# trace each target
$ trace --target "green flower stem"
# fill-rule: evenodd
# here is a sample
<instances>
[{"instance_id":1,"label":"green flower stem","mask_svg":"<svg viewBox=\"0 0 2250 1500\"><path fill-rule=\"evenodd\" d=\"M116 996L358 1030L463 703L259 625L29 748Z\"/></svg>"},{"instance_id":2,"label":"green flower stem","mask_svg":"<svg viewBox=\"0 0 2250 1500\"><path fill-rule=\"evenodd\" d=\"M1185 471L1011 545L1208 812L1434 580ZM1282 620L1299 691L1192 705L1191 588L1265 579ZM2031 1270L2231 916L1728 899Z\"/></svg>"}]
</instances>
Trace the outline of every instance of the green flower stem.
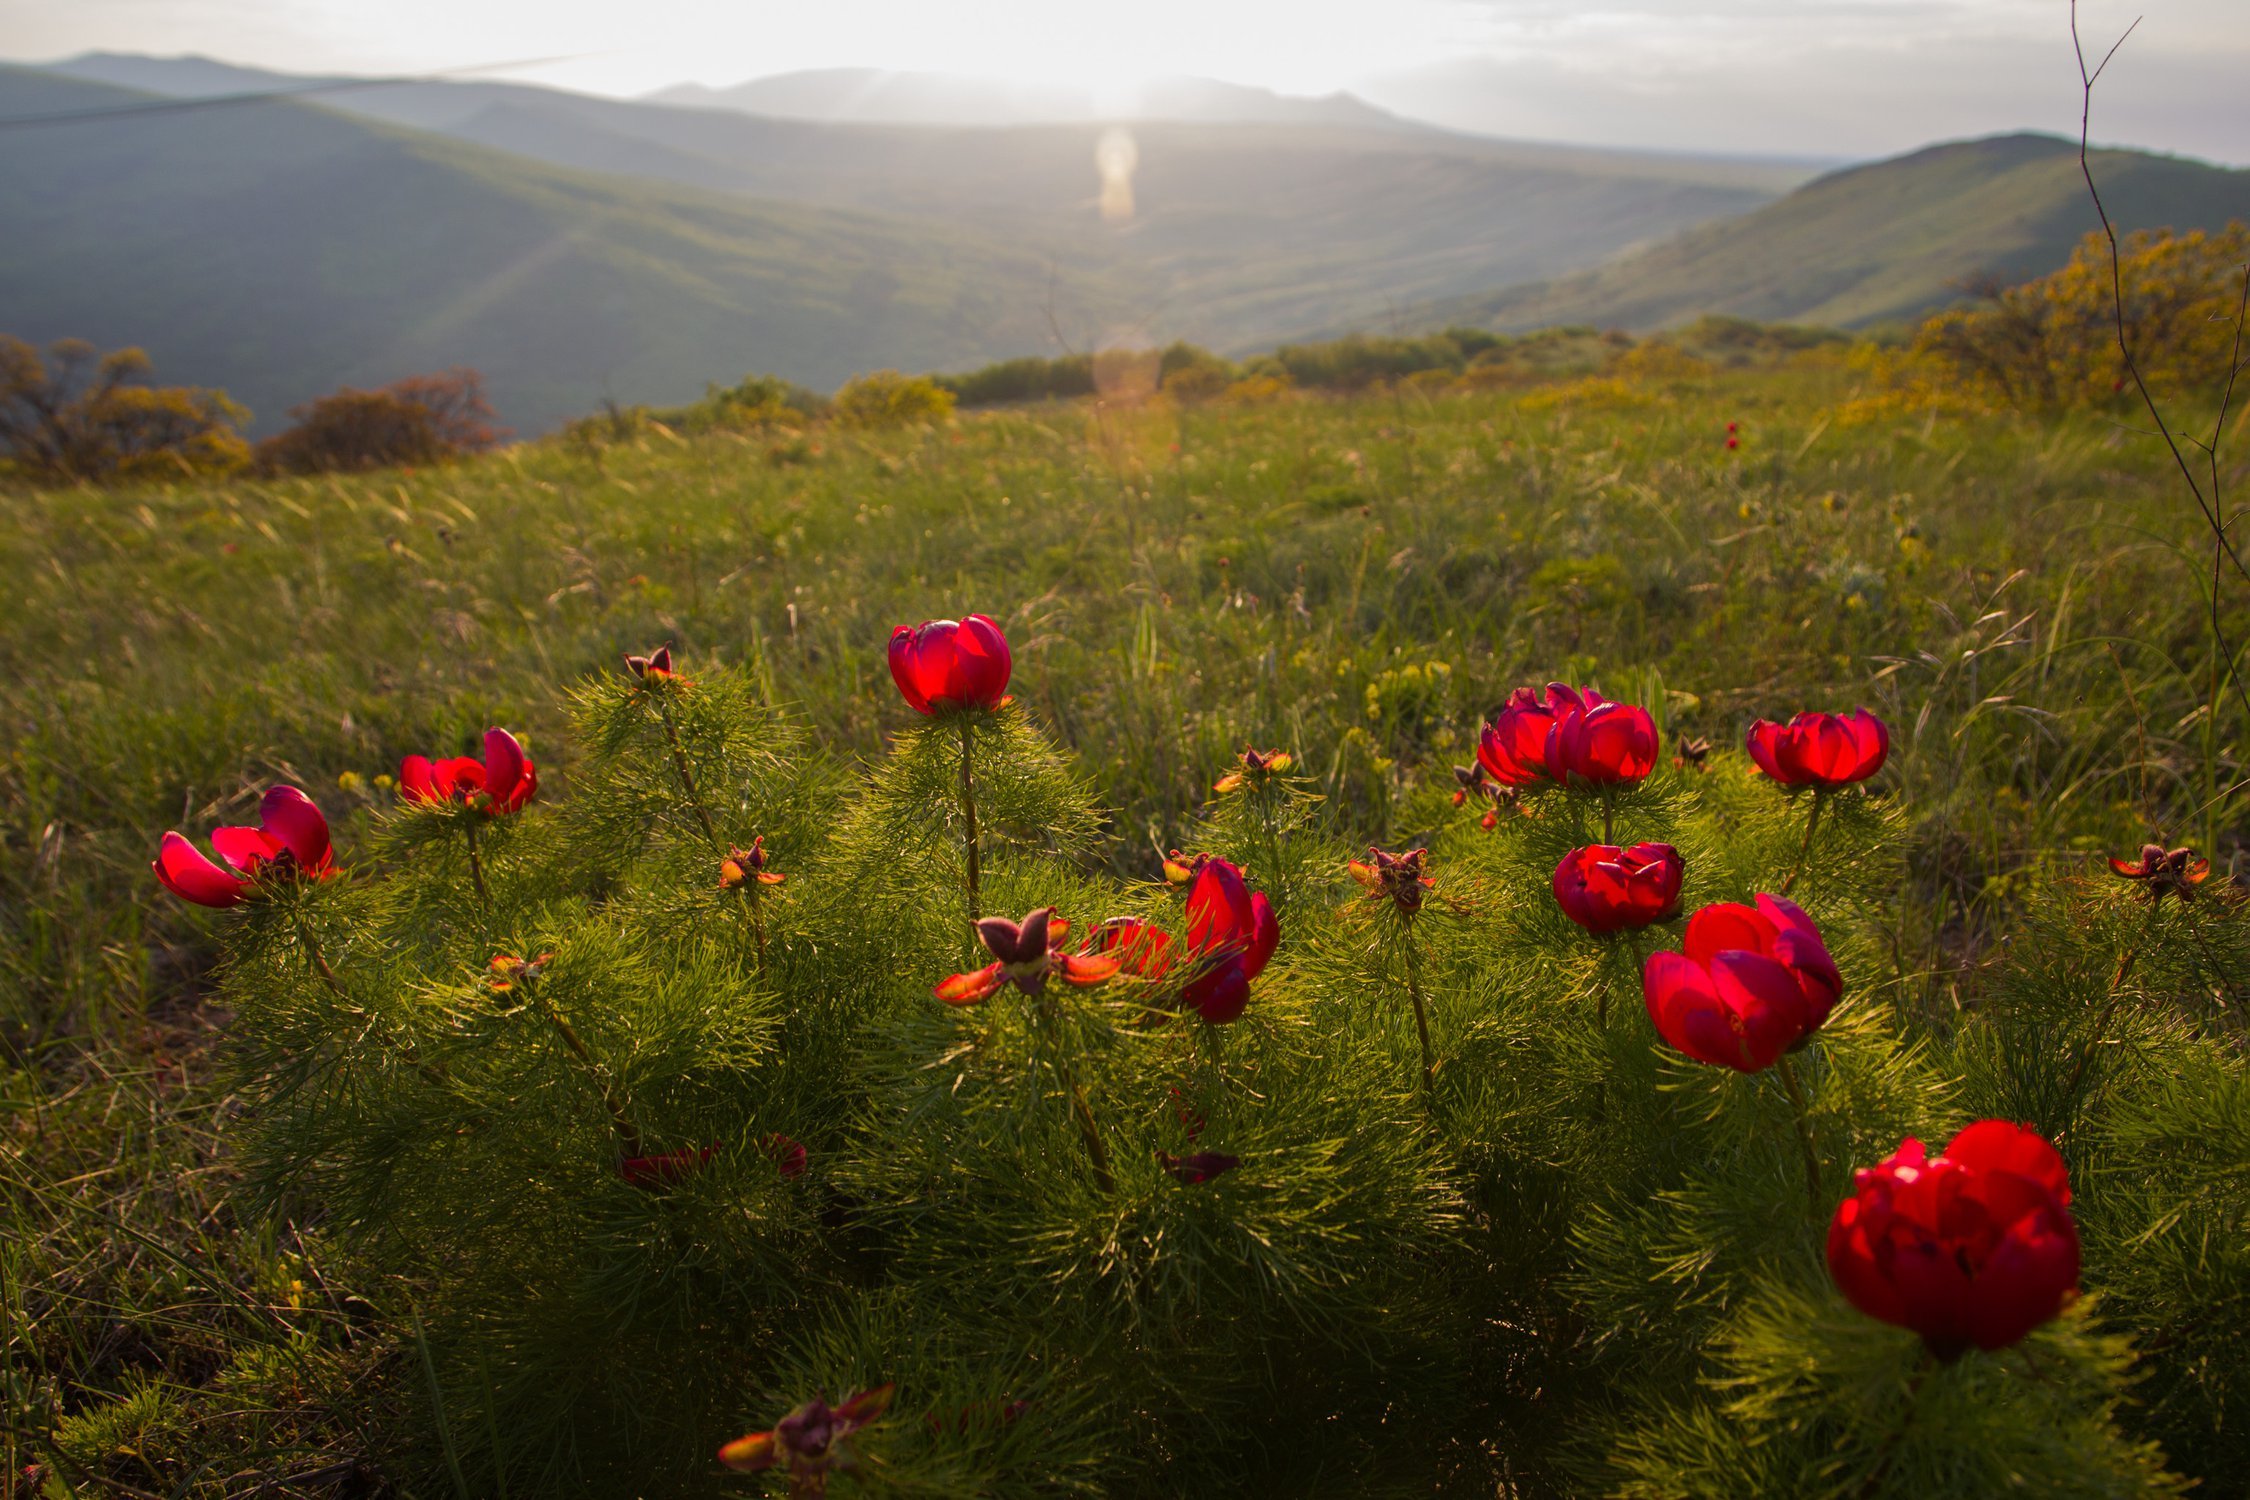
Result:
<instances>
[{"instance_id":1,"label":"green flower stem","mask_svg":"<svg viewBox=\"0 0 2250 1500\"><path fill-rule=\"evenodd\" d=\"M391 1048L432 1082L445 1082L443 1069L420 1058L411 1042L395 1038L389 1025L355 1001L344 987L336 971L328 960L313 928L301 911L293 914L294 927L314 973L341 1004L343 1011L379 1037L383 1045Z\"/></svg>"},{"instance_id":2,"label":"green flower stem","mask_svg":"<svg viewBox=\"0 0 2250 1500\"><path fill-rule=\"evenodd\" d=\"M1791 1100L1795 1129L1805 1162L1808 1191L1814 1212L1818 1214L1824 1206L1818 1162L1810 1130L1808 1105L1789 1058L1785 1053L1776 1060L1775 1068Z\"/></svg>"},{"instance_id":3,"label":"green flower stem","mask_svg":"<svg viewBox=\"0 0 2250 1500\"><path fill-rule=\"evenodd\" d=\"M1420 979L1420 960L1410 918L1401 916L1408 993L1412 1004L1420 1045L1422 1093L1427 1104L1433 1097L1435 1063L1425 1001Z\"/></svg>"},{"instance_id":4,"label":"green flower stem","mask_svg":"<svg viewBox=\"0 0 2250 1500\"><path fill-rule=\"evenodd\" d=\"M972 929L981 916L981 862L977 813L973 774L973 727L968 717L961 719L962 748L960 782L960 796L965 835L965 880L969 922Z\"/></svg>"},{"instance_id":5,"label":"green flower stem","mask_svg":"<svg viewBox=\"0 0 2250 1500\"><path fill-rule=\"evenodd\" d=\"M645 1154L641 1133L631 1119L606 1070L598 1063L575 1030L545 995L537 980L524 986L530 996L584 1070L600 1096L625 1156L636 1157Z\"/></svg>"},{"instance_id":6,"label":"green flower stem","mask_svg":"<svg viewBox=\"0 0 2250 1500\"><path fill-rule=\"evenodd\" d=\"M1105 1196L1115 1193L1114 1175L1108 1153L1089 1102L1070 1065L1058 1027L1058 1013L1051 995L1041 997L1038 1003L1040 1026L1049 1059L1059 1082L1070 1098L1073 1117L1081 1137L1096 1185Z\"/></svg>"},{"instance_id":7,"label":"green flower stem","mask_svg":"<svg viewBox=\"0 0 2250 1500\"><path fill-rule=\"evenodd\" d=\"M1777 894L1787 896L1807 867L1810 855L1825 803L1826 793L1817 790L1812 793L1812 804L1805 831L1795 865L1782 883Z\"/></svg>"},{"instance_id":8,"label":"green flower stem","mask_svg":"<svg viewBox=\"0 0 2250 1500\"><path fill-rule=\"evenodd\" d=\"M1857 1493L1856 1500L1872 1500L1879 1494L1916 1415L1920 1398L1933 1364L1933 1358L1926 1344L1909 1379L1904 1412L1897 1426L1886 1440L1866 1481Z\"/></svg>"},{"instance_id":9,"label":"green flower stem","mask_svg":"<svg viewBox=\"0 0 2250 1500\"><path fill-rule=\"evenodd\" d=\"M701 800L681 745L666 689L660 688L655 695L657 709L679 782L714 854L723 857L725 853L711 816Z\"/></svg>"},{"instance_id":10,"label":"green flower stem","mask_svg":"<svg viewBox=\"0 0 2250 1500\"><path fill-rule=\"evenodd\" d=\"M2088 1040L2081 1049L2064 1093L2074 1106L2095 1050L2100 1046L2122 998L2122 988L2154 926L2158 905L2151 904L2148 921L2140 934L2121 956L2108 987L2107 999L2093 1024Z\"/></svg>"},{"instance_id":11,"label":"green flower stem","mask_svg":"<svg viewBox=\"0 0 2250 1500\"><path fill-rule=\"evenodd\" d=\"M463 823L468 862L475 890L486 918L491 918L493 906L479 851L478 828L482 814L471 810Z\"/></svg>"}]
</instances>

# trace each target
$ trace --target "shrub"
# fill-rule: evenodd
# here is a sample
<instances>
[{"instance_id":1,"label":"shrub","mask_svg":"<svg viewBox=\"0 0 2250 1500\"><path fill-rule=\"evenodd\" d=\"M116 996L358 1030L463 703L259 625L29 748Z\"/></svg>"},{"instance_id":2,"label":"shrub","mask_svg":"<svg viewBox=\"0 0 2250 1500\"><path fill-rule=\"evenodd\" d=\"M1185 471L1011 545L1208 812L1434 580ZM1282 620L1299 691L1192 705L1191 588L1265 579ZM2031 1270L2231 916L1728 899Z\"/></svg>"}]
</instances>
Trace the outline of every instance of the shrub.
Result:
<instances>
[{"instance_id":1,"label":"shrub","mask_svg":"<svg viewBox=\"0 0 2250 1500\"><path fill-rule=\"evenodd\" d=\"M1969 285L1976 305L1940 313L1923 324L1914 337L1913 353L1967 392L2017 409L2050 410L2103 405L2125 390L2126 372L2117 347L2115 294L2107 240L2098 232L2086 236L2066 267L2017 287L1987 277ZM2219 232L2138 231L2127 236L2118 247L2125 325L2141 373L2155 393L2213 392L2226 382L2233 358L2246 261L2250 261L2250 227L2238 222Z\"/></svg>"},{"instance_id":2,"label":"shrub","mask_svg":"<svg viewBox=\"0 0 2250 1500\"><path fill-rule=\"evenodd\" d=\"M149 387L133 383L150 370L149 356L136 347L101 354L87 341L66 338L51 345L45 355L21 339L0 334L0 472L12 470L36 481L110 483L150 476L173 477L227 473L242 467L251 453L238 430L249 414L220 391L189 387Z\"/></svg>"},{"instance_id":3,"label":"shrub","mask_svg":"<svg viewBox=\"0 0 2250 1500\"><path fill-rule=\"evenodd\" d=\"M927 376L906 376L895 370L884 370L853 378L838 391L834 405L838 418L850 427L879 428L943 422L950 417L955 405L956 395Z\"/></svg>"},{"instance_id":4,"label":"shrub","mask_svg":"<svg viewBox=\"0 0 2250 1500\"><path fill-rule=\"evenodd\" d=\"M343 390L292 410L295 426L257 445L256 461L262 472L285 474L343 472L436 463L488 450L506 437L483 394L481 378L474 370L458 368L437 374L408 377L376 391Z\"/></svg>"}]
</instances>

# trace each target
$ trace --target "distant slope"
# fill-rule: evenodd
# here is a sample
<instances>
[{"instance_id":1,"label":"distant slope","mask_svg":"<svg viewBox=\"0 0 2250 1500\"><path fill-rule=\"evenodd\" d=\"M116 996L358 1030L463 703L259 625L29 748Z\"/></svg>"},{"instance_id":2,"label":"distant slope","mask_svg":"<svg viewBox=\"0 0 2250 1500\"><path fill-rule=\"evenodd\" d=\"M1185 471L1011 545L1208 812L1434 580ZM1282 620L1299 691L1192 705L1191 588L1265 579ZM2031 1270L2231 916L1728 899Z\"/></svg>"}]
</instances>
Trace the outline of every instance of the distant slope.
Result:
<instances>
[{"instance_id":1,"label":"distant slope","mask_svg":"<svg viewBox=\"0 0 2250 1500\"><path fill-rule=\"evenodd\" d=\"M295 103L262 102L238 107L11 129L0 162L0 329L39 341L67 335L148 348L163 379L225 386L272 428L288 407L347 382L364 385L458 363L484 371L505 419L528 433L594 407L608 394L624 400L684 400L710 381L767 369L821 387L876 366L951 367L1048 346L1047 259L927 223L580 174ZM0 117L114 106L146 97L34 71L0 68ZM1106 305L1087 278L1066 274L1058 297L1072 309Z\"/></svg>"},{"instance_id":2,"label":"distant slope","mask_svg":"<svg viewBox=\"0 0 2250 1500\"><path fill-rule=\"evenodd\" d=\"M1495 141L1428 130L1319 123L1136 123L1135 220L1120 229L1097 213L1096 123L983 128L825 123L596 98L508 83L452 82L379 85L320 95L323 106L429 129L558 165L828 207L926 218L982 238L998 237L1061 268L1118 288L1127 325L1150 337L1184 336L1232 350L1250 349L1340 323L1386 326L1403 306L1566 273L1699 223L1754 208L1812 175L1799 164L1602 151ZM61 65L191 92L242 91L245 78L196 59L136 59L94 55ZM1071 339L1087 343L1111 331L1102 321L1066 322Z\"/></svg>"},{"instance_id":3,"label":"distant slope","mask_svg":"<svg viewBox=\"0 0 2250 1500\"><path fill-rule=\"evenodd\" d=\"M1509 331L1580 322L1645 331L1712 312L1762 320L1853 326L1916 317L1958 299L1962 282L1986 272L2015 282L2056 269L2097 222L2079 172L2075 143L2043 135L2021 134L1939 146L1826 176L1754 212L1699 227L1590 271L1416 309L1416 326L1457 323ZM2250 172L2139 152L2104 150L2092 165L2118 227L2215 227L2250 215Z\"/></svg>"},{"instance_id":4,"label":"distant slope","mask_svg":"<svg viewBox=\"0 0 2250 1500\"><path fill-rule=\"evenodd\" d=\"M685 83L648 96L652 102L823 122L986 126L1138 120L1213 123L1310 124L1426 130L1343 92L1321 97L1292 96L1206 78L1172 77L1108 96L1094 90L947 74L836 67L771 75L721 89Z\"/></svg>"}]
</instances>

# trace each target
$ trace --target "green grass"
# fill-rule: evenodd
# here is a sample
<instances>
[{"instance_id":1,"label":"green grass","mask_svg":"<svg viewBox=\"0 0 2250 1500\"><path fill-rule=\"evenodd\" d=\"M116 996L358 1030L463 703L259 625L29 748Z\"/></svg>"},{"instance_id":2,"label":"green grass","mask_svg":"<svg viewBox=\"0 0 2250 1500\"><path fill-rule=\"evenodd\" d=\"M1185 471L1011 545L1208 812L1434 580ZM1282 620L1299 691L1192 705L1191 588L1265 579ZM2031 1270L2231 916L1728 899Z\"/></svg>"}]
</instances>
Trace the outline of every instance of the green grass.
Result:
<instances>
[{"instance_id":1,"label":"green grass","mask_svg":"<svg viewBox=\"0 0 2250 1500\"><path fill-rule=\"evenodd\" d=\"M461 752L488 721L523 728L550 787L567 795L575 747L559 735L566 686L668 637L691 659L747 666L840 758L873 757L906 722L881 660L892 624L979 609L999 617L1016 645L1015 693L1076 752L1111 815L1096 861L1141 874L1202 806L1221 760L1246 743L1293 748L1344 833L1394 844L1421 833L1413 800L1467 756L1478 717L1516 683L1563 676L1650 704L1668 734L1735 748L1750 717L1866 702L1895 725L1898 799L1911 818L1892 978L1902 1005L1934 1017L1974 1001L1981 967L2038 875L2161 835L2234 860L2245 845L2240 718L2212 717L2198 521L2147 440L2099 419L1842 421L1856 376L1833 360L1680 382L1109 411L1066 405L980 414L936 430L861 435L819 428L806 446L737 434L523 447L455 468L352 478L0 496L0 573L12 605L0 646L0 1015L6 1046L0 1358L11 1466L51 1443L63 1482L103 1470L145 1494L236 1494L250 1475L286 1476L276 1493L329 1494L351 1473L376 1486L423 1374L412 1329L367 1320L356 1267L328 1265L314 1237L234 1215L226 1094L214 1080L210 926L158 894L145 869L160 832L241 817L267 782L293 779L323 800L349 842L368 780L413 751Z\"/></svg>"}]
</instances>

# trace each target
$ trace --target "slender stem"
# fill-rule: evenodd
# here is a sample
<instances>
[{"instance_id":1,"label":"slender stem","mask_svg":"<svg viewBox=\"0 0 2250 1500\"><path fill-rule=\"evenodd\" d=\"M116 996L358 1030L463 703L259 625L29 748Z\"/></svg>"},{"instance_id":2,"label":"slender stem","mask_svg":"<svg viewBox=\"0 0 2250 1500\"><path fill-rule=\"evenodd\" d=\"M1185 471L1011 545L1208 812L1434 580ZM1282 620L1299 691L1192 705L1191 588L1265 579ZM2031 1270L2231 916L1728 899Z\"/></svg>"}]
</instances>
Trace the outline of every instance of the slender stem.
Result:
<instances>
[{"instance_id":1,"label":"slender stem","mask_svg":"<svg viewBox=\"0 0 2250 1500\"><path fill-rule=\"evenodd\" d=\"M759 971L762 977L766 972L768 963L766 930L762 915L762 900L754 871L744 885L747 903L756 943Z\"/></svg>"},{"instance_id":2,"label":"slender stem","mask_svg":"<svg viewBox=\"0 0 2250 1500\"><path fill-rule=\"evenodd\" d=\"M536 981L527 987L543 1014L584 1069L598 1091L626 1156L635 1157L644 1154L641 1134L630 1118L605 1069L596 1061L575 1030L545 995Z\"/></svg>"},{"instance_id":3,"label":"slender stem","mask_svg":"<svg viewBox=\"0 0 2250 1500\"><path fill-rule=\"evenodd\" d=\"M1818 1163L1810 1130L1807 1104L1789 1057L1785 1054L1776 1060L1776 1069L1791 1100L1796 1133L1803 1154L1807 1177L1808 1192L1816 1215L1824 1207Z\"/></svg>"},{"instance_id":4,"label":"slender stem","mask_svg":"<svg viewBox=\"0 0 2250 1500\"><path fill-rule=\"evenodd\" d=\"M1781 885L1777 894L1787 896L1807 866L1825 803L1825 794L1816 790L1812 795L1812 804L1805 831L1795 865Z\"/></svg>"},{"instance_id":5,"label":"slender stem","mask_svg":"<svg viewBox=\"0 0 2250 1500\"><path fill-rule=\"evenodd\" d=\"M479 853L478 831L480 814L472 813L463 822L468 862L475 890L487 917L491 915L493 905Z\"/></svg>"},{"instance_id":6,"label":"slender stem","mask_svg":"<svg viewBox=\"0 0 2250 1500\"><path fill-rule=\"evenodd\" d=\"M325 956L317 937L309 922L299 912L295 920L296 929L314 971L330 991L356 1011L357 1007L343 987L337 974Z\"/></svg>"},{"instance_id":7,"label":"slender stem","mask_svg":"<svg viewBox=\"0 0 2250 1500\"><path fill-rule=\"evenodd\" d=\"M701 800L681 745L668 699L660 689L656 695L657 709L678 777L689 804L697 818L714 854L724 854L713 820Z\"/></svg>"},{"instance_id":8,"label":"slender stem","mask_svg":"<svg viewBox=\"0 0 2250 1500\"><path fill-rule=\"evenodd\" d=\"M315 932L308 920L300 913L295 914L294 924L313 971L341 1003L344 1012L379 1036L384 1045L394 1048L401 1057L434 1082L446 1082L444 1069L420 1058L411 1041L394 1039L390 1026L354 1000L343 986L337 973L327 958Z\"/></svg>"},{"instance_id":9,"label":"slender stem","mask_svg":"<svg viewBox=\"0 0 2250 1500\"><path fill-rule=\"evenodd\" d=\"M1280 880L1278 835L1273 814L1271 775L1260 781L1257 789L1257 798L1267 858L1267 868L1261 873L1265 883L1274 884Z\"/></svg>"},{"instance_id":10,"label":"slender stem","mask_svg":"<svg viewBox=\"0 0 2250 1500\"><path fill-rule=\"evenodd\" d=\"M1614 815L1614 795L1611 789L1605 787L1601 794L1602 810L1602 841L1604 845L1612 845L1614 841L1613 829Z\"/></svg>"},{"instance_id":11,"label":"slender stem","mask_svg":"<svg viewBox=\"0 0 2250 1500\"><path fill-rule=\"evenodd\" d=\"M972 927L981 918L981 865L978 825L973 776L973 726L965 716L961 722L962 749L960 782L961 804L965 833L965 877L969 921Z\"/></svg>"},{"instance_id":12,"label":"slender stem","mask_svg":"<svg viewBox=\"0 0 2250 1500\"><path fill-rule=\"evenodd\" d=\"M1039 1013L1048 1045L1049 1057L1058 1079L1071 1099L1072 1112L1082 1140L1097 1187L1106 1195L1115 1193L1115 1181L1108 1153L1088 1101L1070 1066L1057 1025L1057 1012L1051 995L1039 1000Z\"/></svg>"},{"instance_id":13,"label":"slender stem","mask_svg":"<svg viewBox=\"0 0 2250 1500\"><path fill-rule=\"evenodd\" d=\"M2108 988L2107 1000L2095 1020L2088 1040L2082 1048L2064 1092L2065 1097L2075 1103L2095 1049L2100 1046L2109 1024L2122 999L2122 988L2153 926L2157 908L2152 903L2149 923L2121 956Z\"/></svg>"},{"instance_id":14,"label":"slender stem","mask_svg":"<svg viewBox=\"0 0 2250 1500\"><path fill-rule=\"evenodd\" d=\"M1412 1004L1420 1044L1422 1089L1426 1103L1431 1099L1434 1087L1434 1056L1424 997L1420 981L1420 962L1410 920L1405 921L1403 939L1406 958L1407 988Z\"/></svg>"},{"instance_id":15,"label":"slender stem","mask_svg":"<svg viewBox=\"0 0 2250 1500\"><path fill-rule=\"evenodd\" d=\"M1898 1425L1884 1443L1874 1467L1857 1495L1855 1500L1874 1500L1882 1488L1916 1414L1920 1397L1934 1361L1926 1344L1908 1382L1905 1408Z\"/></svg>"}]
</instances>

